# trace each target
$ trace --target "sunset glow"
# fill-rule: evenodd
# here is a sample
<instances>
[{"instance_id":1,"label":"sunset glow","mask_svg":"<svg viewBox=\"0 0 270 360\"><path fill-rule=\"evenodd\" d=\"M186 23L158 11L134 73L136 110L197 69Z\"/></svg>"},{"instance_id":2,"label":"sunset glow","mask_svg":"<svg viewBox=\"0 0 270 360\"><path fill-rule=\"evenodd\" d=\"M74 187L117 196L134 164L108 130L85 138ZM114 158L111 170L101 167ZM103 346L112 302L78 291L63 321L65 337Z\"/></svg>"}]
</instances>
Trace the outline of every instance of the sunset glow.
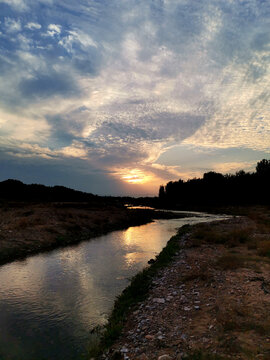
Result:
<instances>
[{"instance_id":1,"label":"sunset glow","mask_svg":"<svg viewBox=\"0 0 270 360\"><path fill-rule=\"evenodd\" d=\"M151 176L143 174L141 171L137 170L131 170L129 174L127 175L123 175L121 178L126 182L132 184L143 184L149 181L151 177Z\"/></svg>"}]
</instances>

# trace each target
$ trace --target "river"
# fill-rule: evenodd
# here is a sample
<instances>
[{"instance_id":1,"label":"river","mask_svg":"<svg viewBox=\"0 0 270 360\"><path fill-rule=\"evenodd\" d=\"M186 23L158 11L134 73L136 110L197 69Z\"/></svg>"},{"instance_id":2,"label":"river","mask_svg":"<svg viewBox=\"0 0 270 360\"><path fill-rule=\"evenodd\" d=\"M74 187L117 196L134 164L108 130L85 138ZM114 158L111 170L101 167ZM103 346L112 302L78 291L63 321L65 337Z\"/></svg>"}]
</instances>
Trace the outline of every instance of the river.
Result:
<instances>
[{"instance_id":1,"label":"river","mask_svg":"<svg viewBox=\"0 0 270 360\"><path fill-rule=\"evenodd\" d=\"M147 265L148 260L158 254L166 244L170 237L176 233L176 229L185 224L191 224L222 219L227 216L221 216L202 214L198 217L194 217L195 213L190 213L190 217L182 219L160 220L141 226L131 227L126 230L116 231L81 243L75 246L69 247L30 257L23 261L18 261L2 266L0 272L0 359L7 360L79 360L87 351L91 329L97 325L105 324L115 299L128 284L130 278Z\"/></svg>"}]
</instances>

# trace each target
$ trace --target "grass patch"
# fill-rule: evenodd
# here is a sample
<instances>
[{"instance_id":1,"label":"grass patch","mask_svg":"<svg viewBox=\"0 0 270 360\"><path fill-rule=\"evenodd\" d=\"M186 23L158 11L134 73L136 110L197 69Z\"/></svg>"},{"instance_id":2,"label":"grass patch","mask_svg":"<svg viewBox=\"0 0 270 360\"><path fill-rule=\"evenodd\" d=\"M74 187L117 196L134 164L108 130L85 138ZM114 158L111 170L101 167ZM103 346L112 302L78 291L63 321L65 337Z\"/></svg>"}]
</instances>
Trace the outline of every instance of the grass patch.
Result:
<instances>
[{"instance_id":1,"label":"grass patch","mask_svg":"<svg viewBox=\"0 0 270 360\"><path fill-rule=\"evenodd\" d=\"M228 359L224 357L217 354L213 354L206 352L205 352L201 350L197 350L191 354L189 354L183 357L183 360L225 360Z\"/></svg>"},{"instance_id":2,"label":"grass patch","mask_svg":"<svg viewBox=\"0 0 270 360\"><path fill-rule=\"evenodd\" d=\"M135 305L144 300L147 296L151 284L151 280L158 272L162 268L166 266L171 262L177 251L179 251L180 247L179 241L182 235L190 231L191 227L190 225L185 225L179 229L178 233L169 240L166 246L156 258L156 261L149 267L145 269L133 277L130 284L115 301L114 307L101 339L98 353L100 354L107 348L111 346L121 333L125 320L129 312L134 309Z\"/></svg>"},{"instance_id":3,"label":"grass patch","mask_svg":"<svg viewBox=\"0 0 270 360\"><path fill-rule=\"evenodd\" d=\"M228 233L227 238L228 236L228 240L229 240L233 243L237 244L238 243L242 244L246 243L251 240L250 234L252 233L253 229L249 228L245 228L243 229L236 229Z\"/></svg>"},{"instance_id":4,"label":"grass patch","mask_svg":"<svg viewBox=\"0 0 270 360\"><path fill-rule=\"evenodd\" d=\"M192 245L196 247L200 246L203 243L223 243L225 239L224 240L224 236L214 229L207 224L201 224L197 226L196 227L194 233L193 231L192 240Z\"/></svg>"},{"instance_id":5,"label":"grass patch","mask_svg":"<svg viewBox=\"0 0 270 360\"><path fill-rule=\"evenodd\" d=\"M268 240L260 241L257 246L257 251L259 256L269 257L270 259L270 239Z\"/></svg>"},{"instance_id":6,"label":"grass patch","mask_svg":"<svg viewBox=\"0 0 270 360\"><path fill-rule=\"evenodd\" d=\"M242 259L235 255L231 254L227 254L225 255L220 257L216 262L216 266L221 269L226 271L227 270L235 270L241 267L243 267L243 259Z\"/></svg>"},{"instance_id":7,"label":"grass patch","mask_svg":"<svg viewBox=\"0 0 270 360\"><path fill-rule=\"evenodd\" d=\"M216 229L214 225L211 226L207 224L201 224L196 227L192 237L192 246L197 247L204 243L223 244L229 247L232 247L247 243L251 240L251 235L254 229L249 227L247 228L242 228L236 229L229 231L225 231L221 232L217 227Z\"/></svg>"},{"instance_id":8,"label":"grass patch","mask_svg":"<svg viewBox=\"0 0 270 360\"><path fill-rule=\"evenodd\" d=\"M221 327L222 331L226 333L231 332L241 333L253 331L254 332L261 336L268 336L270 329L270 323L268 315L257 318L254 314L254 310L245 305L240 306L236 304L235 305L231 305L227 308L223 307L217 309L217 316L216 316L218 323Z\"/></svg>"},{"instance_id":9,"label":"grass patch","mask_svg":"<svg viewBox=\"0 0 270 360\"><path fill-rule=\"evenodd\" d=\"M180 283L183 283L196 280L207 281L211 281L213 277L213 276L210 271L209 266L209 264L205 264L199 268L192 271L185 275L180 278Z\"/></svg>"}]
</instances>

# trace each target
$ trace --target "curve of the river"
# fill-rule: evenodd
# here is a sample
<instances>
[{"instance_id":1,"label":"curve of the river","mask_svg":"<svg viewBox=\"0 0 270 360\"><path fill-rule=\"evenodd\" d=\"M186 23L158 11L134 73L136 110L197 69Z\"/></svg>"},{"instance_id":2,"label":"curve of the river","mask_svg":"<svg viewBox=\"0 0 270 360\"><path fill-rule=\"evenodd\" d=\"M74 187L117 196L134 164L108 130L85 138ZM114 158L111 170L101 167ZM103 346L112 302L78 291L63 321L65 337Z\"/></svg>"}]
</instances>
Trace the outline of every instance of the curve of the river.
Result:
<instances>
[{"instance_id":1,"label":"curve of the river","mask_svg":"<svg viewBox=\"0 0 270 360\"><path fill-rule=\"evenodd\" d=\"M115 299L128 284L130 278L147 265L148 260L158 254L178 228L183 225L223 219L227 216L221 216L202 214L196 218L193 212L189 218L169 220L159 220L143 226L131 227L126 230L116 231L80 244L76 246L59 249L48 253L30 257L23 261L18 261L2 266L0 272L0 359L9 360L54 360L63 359L67 360L80 359L87 351L90 330L95 326L104 324L112 308Z\"/></svg>"}]
</instances>

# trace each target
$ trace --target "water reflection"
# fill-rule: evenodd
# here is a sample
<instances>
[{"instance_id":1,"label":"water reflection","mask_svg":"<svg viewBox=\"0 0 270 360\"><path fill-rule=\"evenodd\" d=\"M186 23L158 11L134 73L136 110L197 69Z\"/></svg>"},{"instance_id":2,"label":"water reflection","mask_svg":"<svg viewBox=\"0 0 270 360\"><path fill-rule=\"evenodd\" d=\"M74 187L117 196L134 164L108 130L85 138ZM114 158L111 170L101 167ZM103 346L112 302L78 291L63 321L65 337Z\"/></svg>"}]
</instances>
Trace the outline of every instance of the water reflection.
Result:
<instances>
[{"instance_id":1,"label":"water reflection","mask_svg":"<svg viewBox=\"0 0 270 360\"><path fill-rule=\"evenodd\" d=\"M80 359L82 354L86 352L89 336L89 331L98 324L104 324L113 304L115 298L128 283L128 279L145 266L148 260L158 253L175 232L175 228L185 223L192 223L200 221L209 221L209 218L188 218L190 219L162 220L143 226L130 228L124 231L118 231L78 245L29 258L23 262L16 262L0 267L0 333L0 359L10 360L63 359Z\"/></svg>"}]
</instances>

